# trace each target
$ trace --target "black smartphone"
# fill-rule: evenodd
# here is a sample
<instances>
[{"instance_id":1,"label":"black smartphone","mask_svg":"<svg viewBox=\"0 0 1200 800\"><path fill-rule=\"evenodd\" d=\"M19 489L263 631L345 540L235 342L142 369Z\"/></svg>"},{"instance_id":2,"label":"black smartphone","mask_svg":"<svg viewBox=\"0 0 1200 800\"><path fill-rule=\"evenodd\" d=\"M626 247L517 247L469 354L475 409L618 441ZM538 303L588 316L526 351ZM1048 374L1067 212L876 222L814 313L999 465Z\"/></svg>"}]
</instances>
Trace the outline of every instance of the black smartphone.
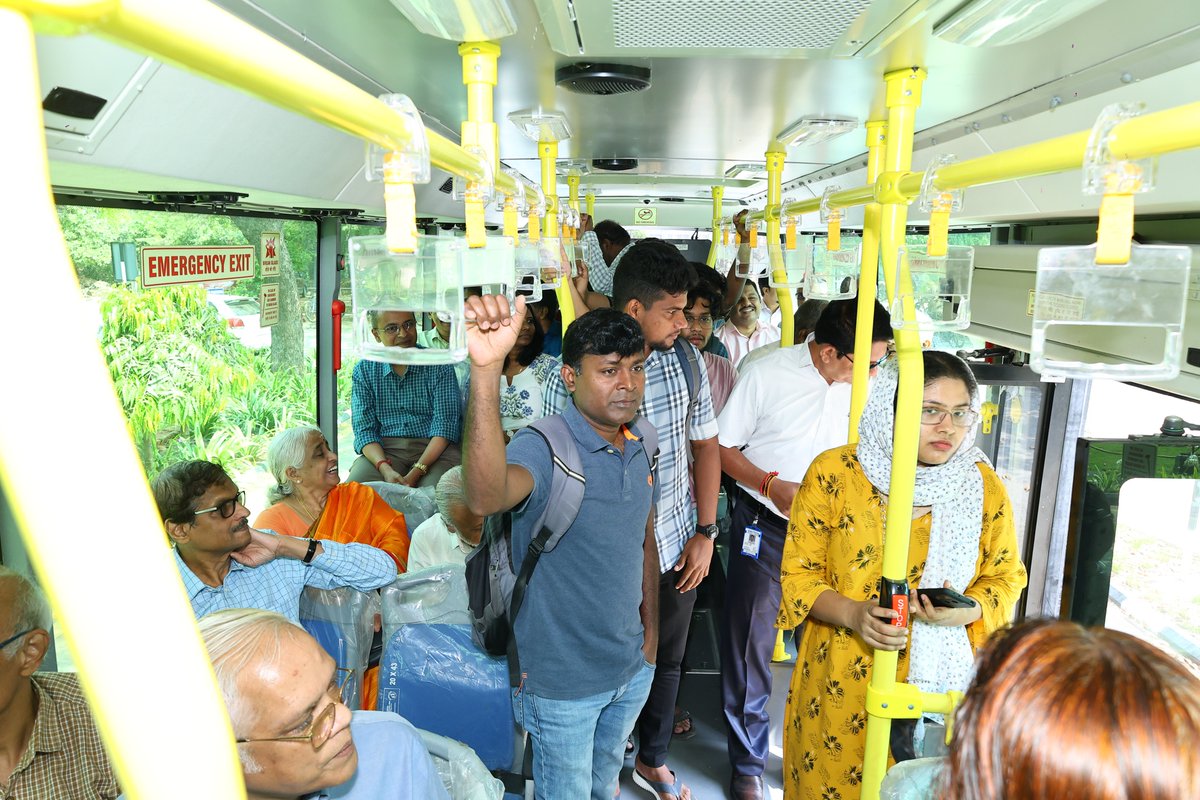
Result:
<instances>
[{"instance_id":1,"label":"black smartphone","mask_svg":"<svg viewBox=\"0 0 1200 800\"><path fill-rule=\"evenodd\" d=\"M952 589L944 588L917 589L919 596L927 597L933 606L944 608L970 608L976 605L974 600Z\"/></svg>"}]
</instances>

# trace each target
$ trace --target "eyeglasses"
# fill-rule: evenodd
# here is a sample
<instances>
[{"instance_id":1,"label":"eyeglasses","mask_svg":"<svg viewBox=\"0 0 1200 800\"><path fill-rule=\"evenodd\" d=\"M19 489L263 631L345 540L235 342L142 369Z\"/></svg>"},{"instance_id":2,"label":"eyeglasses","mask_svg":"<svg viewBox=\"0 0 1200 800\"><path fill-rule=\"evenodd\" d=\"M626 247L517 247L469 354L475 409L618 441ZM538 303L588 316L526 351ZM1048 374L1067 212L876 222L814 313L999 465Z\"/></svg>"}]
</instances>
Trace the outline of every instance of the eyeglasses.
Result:
<instances>
[{"instance_id":1,"label":"eyeglasses","mask_svg":"<svg viewBox=\"0 0 1200 800\"><path fill-rule=\"evenodd\" d=\"M684 317L689 326L698 324L703 326L712 325L714 320L711 315L705 315L695 316L685 313Z\"/></svg>"},{"instance_id":2,"label":"eyeglasses","mask_svg":"<svg viewBox=\"0 0 1200 800\"><path fill-rule=\"evenodd\" d=\"M30 628L16 634L0 643L0 650L3 650L6 646L32 632L38 628Z\"/></svg>"},{"instance_id":3,"label":"eyeglasses","mask_svg":"<svg viewBox=\"0 0 1200 800\"><path fill-rule=\"evenodd\" d=\"M954 427L969 428L976 422L979 416L975 411L962 409L950 410L929 406L924 406L921 411L921 424L927 426L941 424L949 414Z\"/></svg>"},{"instance_id":4,"label":"eyeglasses","mask_svg":"<svg viewBox=\"0 0 1200 800\"><path fill-rule=\"evenodd\" d=\"M193 514L196 515L213 512L217 512L221 518L229 518L235 513L237 505L245 505L245 491L239 491L234 497L223 501L212 507L194 511Z\"/></svg>"},{"instance_id":5,"label":"eyeglasses","mask_svg":"<svg viewBox=\"0 0 1200 800\"><path fill-rule=\"evenodd\" d=\"M302 735L261 738L248 738L235 740L237 744L262 742L296 742L305 741L309 742L314 751L318 751L329 739L333 731L337 706L341 702L340 691L345 679L340 677L343 672L349 674L349 670L338 668L339 678L327 688L326 697L331 696L337 693L338 699L330 702L317 716L309 727L308 732Z\"/></svg>"},{"instance_id":6,"label":"eyeglasses","mask_svg":"<svg viewBox=\"0 0 1200 800\"><path fill-rule=\"evenodd\" d=\"M406 333L411 332L416 326L415 321L410 320L400 324L393 323L377 330L389 336L396 336L402 331Z\"/></svg>"},{"instance_id":7,"label":"eyeglasses","mask_svg":"<svg viewBox=\"0 0 1200 800\"><path fill-rule=\"evenodd\" d=\"M889 349L879 360L869 362L869 369L873 370L888 360L895 353ZM855 362L852 354L838 350L837 354L839 358L844 358L852 364Z\"/></svg>"}]
</instances>

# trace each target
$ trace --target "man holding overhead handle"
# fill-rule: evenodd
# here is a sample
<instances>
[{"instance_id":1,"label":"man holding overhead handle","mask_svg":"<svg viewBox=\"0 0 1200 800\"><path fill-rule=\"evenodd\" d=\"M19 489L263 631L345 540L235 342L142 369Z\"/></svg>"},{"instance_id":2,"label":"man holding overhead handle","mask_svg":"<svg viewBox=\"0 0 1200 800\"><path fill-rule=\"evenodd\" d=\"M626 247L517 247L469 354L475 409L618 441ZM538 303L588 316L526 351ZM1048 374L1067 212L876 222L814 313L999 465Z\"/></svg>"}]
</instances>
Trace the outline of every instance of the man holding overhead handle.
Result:
<instances>
[{"instance_id":1,"label":"man holding overhead handle","mask_svg":"<svg viewBox=\"0 0 1200 800\"><path fill-rule=\"evenodd\" d=\"M657 642L658 561L653 528L656 485L652 453L646 451L637 416L645 384L643 342L636 322L613 309L598 309L579 317L564 334L561 378L571 395L560 415L579 457L578 470L585 486L578 513L557 542L540 553L514 624L520 680L513 693L513 714L533 741L533 777L538 800L573 799L612 800L622 762L624 743L651 687ZM471 373L464 453L465 496L471 511L481 516L511 510L511 551L514 574L519 574L549 501L556 468L550 438L534 427L520 430L505 449L499 410L500 373L528 312L521 297L514 314L504 297L469 297L466 310Z\"/></svg>"}]
</instances>

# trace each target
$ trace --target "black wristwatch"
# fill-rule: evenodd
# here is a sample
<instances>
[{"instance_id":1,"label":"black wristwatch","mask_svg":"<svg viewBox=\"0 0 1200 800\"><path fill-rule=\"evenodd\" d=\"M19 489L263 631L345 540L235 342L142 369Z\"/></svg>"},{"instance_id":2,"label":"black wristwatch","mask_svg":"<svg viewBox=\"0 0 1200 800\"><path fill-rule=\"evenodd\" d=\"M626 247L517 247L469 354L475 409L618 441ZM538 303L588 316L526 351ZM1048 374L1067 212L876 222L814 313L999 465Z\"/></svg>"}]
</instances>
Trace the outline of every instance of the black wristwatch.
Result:
<instances>
[{"instance_id":1,"label":"black wristwatch","mask_svg":"<svg viewBox=\"0 0 1200 800\"><path fill-rule=\"evenodd\" d=\"M696 529L696 533L704 536L710 540L715 540L719 533L719 526L715 523L707 525L697 525Z\"/></svg>"}]
</instances>

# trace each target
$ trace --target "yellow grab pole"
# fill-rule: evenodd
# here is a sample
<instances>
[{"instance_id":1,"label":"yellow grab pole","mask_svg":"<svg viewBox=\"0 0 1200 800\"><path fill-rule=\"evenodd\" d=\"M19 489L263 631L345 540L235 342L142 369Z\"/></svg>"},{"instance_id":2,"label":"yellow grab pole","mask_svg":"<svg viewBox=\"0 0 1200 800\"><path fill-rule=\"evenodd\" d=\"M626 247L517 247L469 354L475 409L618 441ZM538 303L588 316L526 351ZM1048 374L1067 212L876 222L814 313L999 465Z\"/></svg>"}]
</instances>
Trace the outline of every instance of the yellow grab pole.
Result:
<instances>
[{"instance_id":1,"label":"yellow grab pole","mask_svg":"<svg viewBox=\"0 0 1200 800\"><path fill-rule=\"evenodd\" d=\"M724 185L715 185L710 188L713 206L712 223L712 239L706 261L707 266L717 268L717 258L720 246L719 237L719 231L722 215L722 203L724 195Z\"/></svg>"},{"instance_id":2,"label":"yellow grab pole","mask_svg":"<svg viewBox=\"0 0 1200 800\"><path fill-rule=\"evenodd\" d=\"M404 150L408 143L404 123L386 104L212 3L193 0L0 0L0 7L13 8L32 17L39 33L65 34L94 33L171 64L262 98L266 101L392 151ZM426 131L432 165L465 178L483 178L480 159L432 130ZM495 178L500 190L516 191L512 177L502 173Z\"/></svg>"},{"instance_id":3,"label":"yellow grab pole","mask_svg":"<svg viewBox=\"0 0 1200 800\"><path fill-rule=\"evenodd\" d=\"M780 241L780 216L779 211L782 194L782 175L786 154L782 152L769 151L765 155L768 181L766 203L767 243L771 269L774 281L778 283L785 283L787 278ZM781 347L791 347L794 343L794 303L791 289L784 288L776 291L781 314Z\"/></svg>"},{"instance_id":4,"label":"yellow grab pole","mask_svg":"<svg viewBox=\"0 0 1200 800\"><path fill-rule=\"evenodd\" d=\"M849 425L849 443L857 443L859 423L867 400L872 331L877 290L881 213L879 203L869 203L864 208L864 223L861 248L861 264L859 276L851 407ZM867 181L873 185L878 178L886 144L887 126L885 121L876 120L866 123L868 152Z\"/></svg>"},{"instance_id":5,"label":"yellow grab pole","mask_svg":"<svg viewBox=\"0 0 1200 800\"><path fill-rule=\"evenodd\" d=\"M568 192L568 206L576 212L580 211L579 201L579 197L581 178L580 174L571 174L567 176ZM571 242L573 242L578 239L578 232L573 226L569 228Z\"/></svg>"},{"instance_id":6,"label":"yellow grab pole","mask_svg":"<svg viewBox=\"0 0 1200 800\"><path fill-rule=\"evenodd\" d=\"M595 206L595 191L590 191L585 194L586 206L586 212L592 219L594 224Z\"/></svg>"},{"instance_id":7,"label":"yellow grab pole","mask_svg":"<svg viewBox=\"0 0 1200 800\"><path fill-rule=\"evenodd\" d=\"M923 367L919 332L908 328L896 332L899 380L882 570L883 579L907 584L907 558L910 534L923 380ZM910 170L916 110L920 102L925 71L916 67L885 74L888 117L885 156L877 186L895 186L900 176ZM877 190L877 199L882 203L881 253L888 295L894 297L897 291L895 272L898 246L903 242L907 213L907 198L895 191ZM868 707L868 714L861 800L878 800L881 783L886 770L891 724L890 718L874 714ZM897 651L875 650L869 687L876 693L886 695L896 690ZM915 318L915 309L905 307L906 318Z\"/></svg>"},{"instance_id":8,"label":"yellow grab pole","mask_svg":"<svg viewBox=\"0 0 1200 800\"><path fill-rule=\"evenodd\" d=\"M19 263L38 263L38 302L11 302L0 317L0 336L13 349L35 328L55 359L24 358L20 373L43 401L33 403L14 387L0 394L0 484L11 503L16 525L76 663L80 681L126 797L135 800L150 798L245 798L242 774L228 718L143 472L84 304L59 225L49 184L34 36L30 20L10 8L0 8L0 106L4 111L5 146L0 149L0 171L6 182L0 198L0 218L21 221L21 235L11 237L8 254ZM69 407L73 429L87 432L88 448L104 455L104 479L72 481L66 503L62 485L45 477L61 471L65 436L56 434ZM80 509L120 511L103 523L109 535L80 541ZM45 308L55 308L55 323L46 325Z\"/></svg>"},{"instance_id":9,"label":"yellow grab pole","mask_svg":"<svg viewBox=\"0 0 1200 800\"><path fill-rule=\"evenodd\" d=\"M542 188L546 203L545 216L543 222L543 235L548 238L555 238L559 236L557 215L558 205L556 175L556 164L558 153L558 142L550 141L541 141L538 146L541 170ZM569 276L561 281L556 291L560 309L562 328L563 333L575 319L574 304L567 281L570 280Z\"/></svg>"},{"instance_id":10,"label":"yellow grab pole","mask_svg":"<svg viewBox=\"0 0 1200 800\"><path fill-rule=\"evenodd\" d=\"M458 50L463 65L463 81L467 89L467 118L461 123L461 139L463 148L474 147L483 151L489 163L492 176L499 174L498 146L498 131L494 121L493 92L497 82L497 61L502 49L495 42L468 42L460 45ZM486 245L485 211L486 199L478 186L468 182L467 196L465 203L466 239L470 247L482 247Z\"/></svg>"}]
</instances>

